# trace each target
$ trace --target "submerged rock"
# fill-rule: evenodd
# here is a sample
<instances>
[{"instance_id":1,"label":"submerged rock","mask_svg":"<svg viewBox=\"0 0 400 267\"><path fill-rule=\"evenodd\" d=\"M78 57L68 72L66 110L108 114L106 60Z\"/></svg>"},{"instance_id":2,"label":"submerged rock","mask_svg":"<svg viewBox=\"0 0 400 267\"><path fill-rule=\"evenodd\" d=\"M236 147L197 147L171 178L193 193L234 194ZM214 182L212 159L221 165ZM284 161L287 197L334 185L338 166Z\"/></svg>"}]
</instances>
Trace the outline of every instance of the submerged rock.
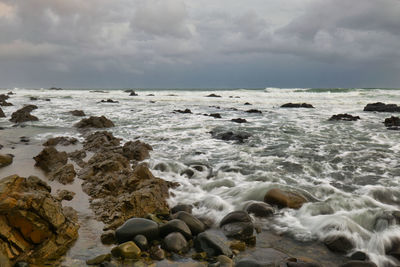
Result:
<instances>
[{"instance_id":1,"label":"submerged rock","mask_svg":"<svg viewBox=\"0 0 400 267\"><path fill-rule=\"evenodd\" d=\"M255 109L251 109L249 110L244 111L248 113L262 114L262 111Z\"/></svg>"},{"instance_id":2,"label":"submerged rock","mask_svg":"<svg viewBox=\"0 0 400 267\"><path fill-rule=\"evenodd\" d=\"M235 133L231 131L226 132L222 132L216 133L218 132L211 131L211 134L213 138L220 139L226 141L237 141L238 143L242 143L251 136L250 134L243 132L239 132Z\"/></svg>"},{"instance_id":3,"label":"submerged rock","mask_svg":"<svg viewBox=\"0 0 400 267\"><path fill-rule=\"evenodd\" d=\"M184 110L174 110L175 113L192 114L192 111L190 109L186 109Z\"/></svg>"},{"instance_id":4,"label":"submerged rock","mask_svg":"<svg viewBox=\"0 0 400 267\"><path fill-rule=\"evenodd\" d=\"M218 97L218 98L222 96L218 95L217 95L213 93L210 94L205 97Z\"/></svg>"},{"instance_id":5,"label":"submerged rock","mask_svg":"<svg viewBox=\"0 0 400 267\"><path fill-rule=\"evenodd\" d=\"M340 121L338 120L347 121L355 121L360 120L360 117L358 116L353 116L349 114L345 113L346 114L340 114L334 115L328 120L331 121Z\"/></svg>"},{"instance_id":6,"label":"submerged rock","mask_svg":"<svg viewBox=\"0 0 400 267\"><path fill-rule=\"evenodd\" d=\"M83 119L75 125L75 127L80 128L108 128L113 127L115 126L113 122L104 116L99 117L93 116L90 117L86 119Z\"/></svg>"},{"instance_id":7,"label":"submerged rock","mask_svg":"<svg viewBox=\"0 0 400 267\"><path fill-rule=\"evenodd\" d=\"M311 104L303 103L286 103L281 106L281 108L314 108Z\"/></svg>"},{"instance_id":8,"label":"submerged rock","mask_svg":"<svg viewBox=\"0 0 400 267\"><path fill-rule=\"evenodd\" d=\"M38 107L34 105L28 105L12 113L10 121L12 122L19 123L29 121L38 121L38 118L30 114L33 110L37 109Z\"/></svg>"},{"instance_id":9,"label":"submerged rock","mask_svg":"<svg viewBox=\"0 0 400 267\"><path fill-rule=\"evenodd\" d=\"M120 103L117 101L115 101L111 99L106 99L108 100L103 100L99 101L102 103Z\"/></svg>"},{"instance_id":10,"label":"submerged rock","mask_svg":"<svg viewBox=\"0 0 400 267\"><path fill-rule=\"evenodd\" d=\"M366 111L385 112L400 112L400 107L395 104L386 104L381 102L377 102L375 103L370 103L365 106L363 110Z\"/></svg>"},{"instance_id":11,"label":"submerged rock","mask_svg":"<svg viewBox=\"0 0 400 267\"><path fill-rule=\"evenodd\" d=\"M232 122L239 123L245 123L248 121L246 119L238 118L234 119L231 119Z\"/></svg>"},{"instance_id":12,"label":"submerged rock","mask_svg":"<svg viewBox=\"0 0 400 267\"><path fill-rule=\"evenodd\" d=\"M71 115L81 117L86 116L86 115L83 110L72 110L74 111L69 111L69 112Z\"/></svg>"},{"instance_id":13,"label":"submerged rock","mask_svg":"<svg viewBox=\"0 0 400 267\"><path fill-rule=\"evenodd\" d=\"M307 200L304 196L297 192L290 191L277 188L273 188L268 191L264 197L264 202L265 202L271 205L275 205L279 208L284 208L289 207L287 208L299 209L303 204L307 202Z\"/></svg>"}]
</instances>

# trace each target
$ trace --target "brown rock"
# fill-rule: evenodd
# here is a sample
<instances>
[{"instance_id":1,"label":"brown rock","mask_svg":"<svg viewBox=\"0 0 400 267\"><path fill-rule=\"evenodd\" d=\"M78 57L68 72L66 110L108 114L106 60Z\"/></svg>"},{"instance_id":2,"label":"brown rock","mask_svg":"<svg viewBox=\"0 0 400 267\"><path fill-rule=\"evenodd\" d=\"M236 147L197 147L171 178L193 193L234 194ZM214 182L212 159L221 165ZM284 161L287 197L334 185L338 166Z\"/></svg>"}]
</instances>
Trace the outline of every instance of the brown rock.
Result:
<instances>
[{"instance_id":1,"label":"brown rock","mask_svg":"<svg viewBox=\"0 0 400 267\"><path fill-rule=\"evenodd\" d=\"M77 144L76 143L79 141L75 138L73 138L61 136L60 137L56 137L48 139L43 145L46 146L51 146L62 145L64 146Z\"/></svg>"},{"instance_id":2,"label":"brown rock","mask_svg":"<svg viewBox=\"0 0 400 267\"><path fill-rule=\"evenodd\" d=\"M80 128L106 128L113 127L115 126L113 122L104 116L99 117L93 116L90 117L86 119L83 119L75 125L75 127Z\"/></svg>"},{"instance_id":3,"label":"brown rock","mask_svg":"<svg viewBox=\"0 0 400 267\"><path fill-rule=\"evenodd\" d=\"M97 152L98 151L103 151L113 149L118 149L121 141L121 139L119 138L114 137L111 132L105 131L98 131L86 137L85 141L83 145L86 150Z\"/></svg>"},{"instance_id":4,"label":"brown rock","mask_svg":"<svg viewBox=\"0 0 400 267\"><path fill-rule=\"evenodd\" d=\"M0 154L0 168L7 166L11 164L12 164L13 160L13 157L12 156L7 154L8 155L4 154Z\"/></svg>"},{"instance_id":5,"label":"brown rock","mask_svg":"<svg viewBox=\"0 0 400 267\"><path fill-rule=\"evenodd\" d=\"M29 121L38 121L38 118L30 114L34 109L37 109L37 106L33 105L28 105L12 113L10 121L12 122L19 123Z\"/></svg>"},{"instance_id":6,"label":"brown rock","mask_svg":"<svg viewBox=\"0 0 400 267\"><path fill-rule=\"evenodd\" d=\"M35 166L36 166L47 172L55 171L56 170L67 163L68 158L66 152L59 152L53 147L46 147L36 156L34 158L35 162L36 160Z\"/></svg>"},{"instance_id":7,"label":"brown rock","mask_svg":"<svg viewBox=\"0 0 400 267\"><path fill-rule=\"evenodd\" d=\"M123 149L123 155L129 159L130 160L142 161L150 157L149 151L154 149L150 146L151 145L145 143L138 140L134 142L130 141L124 144Z\"/></svg>"},{"instance_id":8,"label":"brown rock","mask_svg":"<svg viewBox=\"0 0 400 267\"><path fill-rule=\"evenodd\" d=\"M54 171L52 171L49 175L49 179L51 180L55 180L65 185L68 184L73 183L76 173L73 165L72 164L68 164L58 168Z\"/></svg>"},{"instance_id":9,"label":"brown rock","mask_svg":"<svg viewBox=\"0 0 400 267\"><path fill-rule=\"evenodd\" d=\"M326 237L324 241L325 245L332 251L340 253L346 253L350 251L350 250L354 248L354 242L344 235L332 235L327 237Z\"/></svg>"},{"instance_id":10,"label":"brown rock","mask_svg":"<svg viewBox=\"0 0 400 267\"><path fill-rule=\"evenodd\" d=\"M68 112L74 116L78 116L81 117L86 116L84 112L85 111L79 110L75 110Z\"/></svg>"},{"instance_id":11,"label":"brown rock","mask_svg":"<svg viewBox=\"0 0 400 267\"><path fill-rule=\"evenodd\" d=\"M284 208L286 207L295 209L299 209L303 204L307 202L307 200L304 196L299 193L285 190L276 188L272 188L274 189L269 190L264 197L264 202L265 202L271 205L275 205L279 207L280 208Z\"/></svg>"},{"instance_id":12,"label":"brown rock","mask_svg":"<svg viewBox=\"0 0 400 267\"><path fill-rule=\"evenodd\" d=\"M57 190L56 195L57 193L56 198L60 201L64 200L68 201L71 201L75 195L75 193L74 192L63 189L64 190Z\"/></svg>"}]
</instances>

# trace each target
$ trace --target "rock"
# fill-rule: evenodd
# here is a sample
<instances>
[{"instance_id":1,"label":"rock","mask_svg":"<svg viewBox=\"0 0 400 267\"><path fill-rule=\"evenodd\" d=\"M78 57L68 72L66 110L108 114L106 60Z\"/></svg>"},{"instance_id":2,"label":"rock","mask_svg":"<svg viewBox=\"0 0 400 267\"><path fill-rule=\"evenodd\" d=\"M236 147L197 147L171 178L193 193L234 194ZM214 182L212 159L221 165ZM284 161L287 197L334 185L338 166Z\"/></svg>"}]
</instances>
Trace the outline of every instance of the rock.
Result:
<instances>
[{"instance_id":1,"label":"rock","mask_svg":"<svg viewBox=\"0 0 400 267\"><path fill-rule=\"evenodd\" d=\"M360 117L358 116L353 116L349 114L345 113L346 114L340 114L334 115L328 120L331 121L336 121L340 120L347 121L355 121L360 120Z\"/></svg>"},{"instance_id":2,"label":"rock","mask_svg":"<svg viewBox=\"0 0 400 267\"><path fill-rule=\"evenodd\" d=\"M232 122L239 123L245 123L248 121L246 119L238 118L234 119L231 119Z\"/></svg>"},{"instance_id":3,"label":"rock","mask_svg":"<svg viewBox=\"0 0 400 267\"><path fill-rule=\"evenodd\" d=\"M295 209L299 209L303 204L307 202L307 199L302 195L300 193L286 190L277 188L273 188L268 191L264 197L264 202L265 202L271 205L275 205L279 208L286 208L286 207Z\"/></svg>"},{"instance_id":4,"label":"rock","mask_svg":"<svg viewBox=\"0 0 400 267\"><path fill-rule=\"evenodd\" d=\"M120 246L114 247L111 251L111 253L113 256L118 258L121 257L125 259L138 259L140 256L141 251L139 247L132 241L129 241L124 243L119 245Z\"/></svg>"},{"instance_id":5,"label":"rock","mask_svg":"<svg viewBox=\"0 0 400 267\"><path fill-rule=\"evenodd\" d=\"M253 223L251 222L231 222L233 223L228 223L223 225L221 228L224 234L229 238L233 238L241 240L246 240L250 239L253 235L254 229Z\"/></svg>"},{"instance_id":6,"label":"rock","mask_svg":"<svg viewBox=\"0 0 400 267\"><path fill-rule=\"evenodd\" d=\"M263 113L259 110L255 109L251 109L244 112L251 113L261 114Z\"/></svg>"},{"instance_id":7,"label":"rock","mask_svg":"<svg viewBox=\"0 0 400 267\"><path fill-rule=\"evenodd\" d=\"M99 267L118 267L112 263L108 261L103 261L105 262L100 263Z\"/></svg>"},{"instance_id":8,"label":"rock","mask_svg":"<svg viewBox=\"0 0 400 267\"><path fill-rule=\"evenodd\" d=\"M54 146L61 145L65 146L70 145L75 145L78 141L76 138L60 136L61 137L56 137L48 139L44 144L43 142L43 146Z\"/></svg>"},{"instance_id":9,"label":"rock","mask_svg":"<svg viewBox=\"0 0 400 267\"><path fill-rule=\"evenodd\" d=\"M79 226L77 222L64 214L61 202L55 198L50 194L51 188L44 182L38 178L33 176L27 178L23 178L16 175L12 175L0 180L0 237L0 254L7 255L8 259L14 264L19 261L25 261L31 264L42 266L46 265L55 266L54 262L60 258L70 247L77 238Z\"/></svg>"},{"instance_id":10,"label":"rock","mask_svg":"<svg viewBox=\"0 0 400 267\"><path fill-rule=\"evenodd\" d=\"M281 108L314 108L311 104L303 103L286 103L281 106Z\"/></svg>"},{"instance_id":11,"label":"rock","mask_svg":"<svg viewBox=\"0 0 400 267\"><path fill-rule=\"evenodd\" d=\"M175 113L192 114L192 113L190 109L186 109L184 110L174 110Z\"/></svg>"},{"instance_id":12,"label":"rock","mask_svg":"<svg viewBox=\"0 0 400 267\"><path fill-rule=\"evenodd\" d=\"M36 97L30 97L29 99L32 101L37 101L39 99Z\"/></svg>"},{"instance_id":13,"label":"rock","mask_svg":"<svg viewBox=\"0 0 400 267\"><path fill-rule=\"evenodd\" d=\"M130 160L142 161L150 157L150 155L149 151L152 151L153 149L150 145L145 143L138 140L134 142L130 141L124 144L123 149L123 155L129 159Z\"/></svg>"},{"instance_id":14,"label":"rock","mask_svg":"<svg viewBox=\"0 0 400 267\"><path fill-rule=\"evenodd\" d=\"M390 129L397 129L395 130L399 129L400 125L400 118L398 117L393 116L389 118L386 118L384 121L384 125Z\"/></svg>"},{"instance_id":15,"label":"rock","mask_svg":"<svg viewBox=\"0 0 400 267\"><path fill-rule=\"evenodd\" d=\"M192 205L184 204L179 204L175 206L171 209L171 213L174 214L178 212L183 211L190 214L192 213L193 206Z\"/></svg>"},{"instance_id":16,"label":"rock","mask_svg":"<svg viewBox=\"0 0 400 267\"><path fill-rule=\"evenodd\" d=\"M254 201L245 206L245 211L250 214L250 213L257 217L268 217L273 215L274 213L274 208L270 205L264 202L259 202Z\"/></svg>"},{"instance_id":17,"label":"rock","mask_svg":"<svg viewBox=\"0 0 400 267\"><path fill-rule=\"evenodd\" d=\"M64 90L62 88L52 87L50 88L48 89L50 90Z\"/></svg>"},{"instance_id":18,"label":"rock","mask_svg":"<svg viewBox=\"0 0 400 267\"><path fill-rule=\"evenodd\" d=\"M105 131L98 131L96 132L91 134L87 137L86 138L83 144L84 149L95 152L112 150L119 147L120 143L122 139L114 137L111 132Z\"/></svg>"},{"instance_id":19,"label":"rock","mask_svg":"<svg viewBox=\"0 0 400 267\"><path fill-rule=\"evenodd\" d=\"M229 247L233 250L241 251L245 251L246 247L246 243L239 240L233 240L232 242L231 240Z\"/></svg>"},{"instance_id":20,"label":"rock","mask_svg":"<svg viewBox=\"0 0 400 267\"><path fill-rule=\"evenodd\" d=\"M217 261L220 263L220 267L233 267L234 265L233 261L228 257L224 255L220 255L217 257Z\"/></svg>"},{"instance_id":21,"label":"rock","mask_svg":"<svg viewBox=\"0 0 400 267\"><path fill-rule=\"evenodd\" d=\"M218 113L213 113L209 115L208 116L216 118L222 118L220 114Z\"/></svg>"},{"instance_id":22,"label":"rock","mask_svg":"<svg viewBox=\"0 0 400 267\"><path fill-rule=\"evenodd\" d=\"M103 254L88 260L86 262L87 265L96 265L100 264L105 261L110 261L111 259L111 254Z\"/></svg>"},{"instance_id":23,"label":"rock","mask_svg":"<svg viewBox=\"0 0 400 267\"><path fill-rule=\"evenodd\" d=\"M147 219L141 218L132 218L127 221L115 231L117 243L123 243L128 241L133 240L136 235L141 235L145 236L148 240L154 240L158 238L159 234L159 229L158 224L153 221Z\"/></svg>"},{"instance_id":24,"label":"rock","mask_svg":"<svg viewBox=\"0 0 400 267\"><path fill-rule=\"evenodd\" d=\"M67 201L71 201L75 195L75 193L71 191L63 189L58 189L60 190L57 190L56 194L56 198L60 201L66 200Z\"/></svg>"},{"instance_id":25,"label":"rock","mask_svg":"<svg viewBox=\"0 0 400 267\"><path fill-rule=\"evenodd\" d=\"M189 179L190 178L194 175L194 171L191 169L186 169L179 174L182 176L186 175Z\"/></svg>"},{"instance_id":26,"label":"rock","mask_svg":"<svg viewBox=\"0 0 400 267\"><path fill-rule=\"evenodd\" d=\"M351 260L364 261L370 260L369 259L369 258L367 254L361 251L357 251L355 252L350 256Z\"/></svg>"},{"instance_id":27,"label":"rock","mask_svg":"<svg viewBox=\"0 0 400 267\"><path fill-rule=\"evenodd\" d=\"M133 91L134 92L131 92L129 96L138 96L138 94Z\"/></svg>"},{"instance_id":28,"label":"rock","mask_svg":"<svg viewBox=\"0 0 400 267\"><path fill-rule=\"evenodd\" d=\"M8 102L5 100L0 100L0 106L13 106L13 104Z\"/></svg>"},{"instance_id":29,"label":"rock","mask_svg":"<svg viewBox=\"0 0 400 267\"><path fill-rule=\"evenodd\" d=\"M142 250L147 250L149 243L148 245L148 241L147 238L143 235L136 235L133 240L138 247Z\"/></svg>"},{"instance_id":30,"label":"rock","mask_svg":"<svg viewBox=\"0 0 400 267\"><path fill-rule=\"evenodd\" d=\"M255 260L249 259L242 259L237 262L236 261L235 267L269 267L272 266L268 264L264 264Z\"/></svg>"},{"instance_id":31,"label":"rock","mask_svg":"<svg viewBox=\"0 0 400 267\"><path fill-rule=\"evenodd\" d=\"M245 105L253 105L251 103L247 102L245 103L243 104Z\"/></svg>"},{"instance_id":32,"label":"rock","mask_svg":"<svg viewBox=\"0 0 400 267\"><path fill-rule=\"evenodd\" d=\"M365 106L363 110L366 111L385 112L400 112L400 107L395 104L386 104L381 102L377 102L375 103L370 103Z\"/></svg>"},{"instance_id":33,"label":"rock","mask_svg":"<svg viewBox=\"0 0 400 267\"><path fill-rule=\"evenodd\" d=\"M222 97L219 95L217 95L213 93L206 96L207 97Z\"/></svg>"},{"instance_id":34,"label":"rock","mask_svg":"<svg viewBox=\"0 0 400 267\"><path fill-rule=\"evenodd\" d=\"M331 235L327 237L326 237L323 242L331 251L341 253L347 253L354 248L354 242L344 235Z\"/></svg>"},{"instance_id":35,"label":"rock","mask_svg":"<svg viewBox=\"0 0 400 267\"><path fill-rule=\"evenodd\" d=\"M93 116L90 117L86 119L83 119L75 125L75 127L80 128L106 128L113 127L115 126L113 122L104 116L99 117Z\"/></svg>"},{"instance_id":36,"label":"rock","mask_svg":"<svg viewBox=\"0 0 400 267\"><path fill-rule=\"evenodd\" d=\"M5 94L0 94L0 101L4 101L10 98L9 97L9 96Z\"/></svg>"},{"instance_id":37,"label":"rock","mask_svg":"<svg viewBox=\"0 0 400 267\"><path fill-rule=\"evenodd\" d=\"M231 131L226 132L222 132L218 133L211 131L211 134L213 138L220 139L226 141L237 141L238 143L242 143L251 136L250 134L243 132L239 132L235 133Z\"/></svg>"},{"instance_id":38,"label":"rock","mask_svg":"<svg viewBox=\"0 0 400 267\"><path fill-rule=\"evenodd\" d=\"M71 110L73 111L69 111L69 112L71 115L81 117L86 116L86 115L83 110Z\"/></svg>"},{"instance_id":39,"label":"rock","mask_svg":"<svg viewBox=\"0 0 400 267\"><path fill-rule=\"evenodd\" d=\"M29 143L30 141L30 139L29 138L25 136L21 136L20 138L20 142L25 143Z\"/></svg>"},{"instance_id":40,"label":"rock","mask_svg":"<svg viewBox=\"0 0 400 267\"><path fill-rule=\"evenodd\" d=\"M13 156L12 156L8 154L0 154L0 168L2 168L6 166L11 165L13 161Z\"/></svg>"},{"instance_id":41,"label":"rock","mask_svg":"<svg viewBox=\"0 0 400 267\"><path fill-rule=\"evenodd\" d=\"M350 261L344 264L340 265L340 267L376 267L378 266L374 263L370 261Z\"/></svg>"},{"instance_id":42,"label":"rock","mask_svg":"<svg viewBox=\"0 0 400 267\"><path fill-rule=\"evenodd\" d=\"M196 235L200 233L205 231L205 227L203 223L191 214L184 211L179 211L172 216L174 217L172 218L181 220L186 223L190 230L193 235Z\"/></svg>"},{"instance_id":43,"label":"rock","mask_svg":"<svg viewBox=\"0 0 400 267\"><path fill-rule=\"evenodd\" d=\"M173 232L178 232L182 234L186 239L190 239L192 238L192 234L189 227L188 227L184 221L178 219L174 219L170 221L159 227L160 232L160 236L163 237Z\"/></svg>"},{"instance_id":44,"label":"rock","mask_svg":"<svg viewBox=\"0 0 400 267\"><path fill-rule=\"evenodd\" d=\"M104 244L108 245L116 243L116 239L115 232L116 231L110 230L107 231L101 234L101 240L102 244Z\"/></svg>"},{"instance_id":45,"label":"rock","mask_svg":"<svg viewBox=\"0 0 400 267\"><path fill-rule=\"evenodd\" d=\"M61 167L62 167L67 163L68 157L66 152L59 152L53 147L46 147L36 156L34 157L35 163L36 161L35 166L40 168L46 172L48 172L55 171Z\"/></svg>"},{"instance_id":46,"label":"rock","mask_svg":"<svg viewBox=\"0 0 400 267\"><path fill-rule=\"evenodd\" d=\"M2 109L0 107L0 118L6 117Z\"/></svg>"},{"instance_id":47,"label":"rock","mask_svg":"<svg viewBox=\"0 0 400 267\"><path fill-rule=\"evenodd\" d=\"M29 267L30 266L29 263L28 263L24 261L20 261L16 263L15 263L13 267Z\"/></svg>"},{"instance_id":48,"label":"rock","mask_svg":"<svg viewBox=\"0 0 400 267\"><path fill-rule=\"evenodd\" d=\"M287 267L322 267L322 265L318 264L319 263L307 262L291 262L289 261L286 263Z\"/></svg>"},{"instance_id":49,"label":"rock","mask_svg":"<svg viewBox=\"0 0 400 267\"><path fill-rule=\"evenodd\" d=\"M10 121L12 122L19 123L29 121L38 121L38 118L30 114L34 109L37 109L37 106L33 105L27 105L11 114L11 118Z\"/></svg>"},{"instance_id":50,"label":"rock","mask_svg":"<svg viewBox=\"0 0 400 267\"><path fill-rule=\"evenodd\" d=\"M155 260L160 260L158 261L165 259L165 251L158 246L155 246L151 248L149 252L150 252L150 257Z\"/></svg>"},{"instance_id":51,"label":"rock","mask_svg":"<svg viewBox=\"0 0 400 267\"><path fill-rule=\"evenodd\" d=\"M206 252L206 253L208 257L212 257L220 255L224 255L230 257L233 255L231 250L230 249L224 242L220 237L209 232L202 232L195 238L194 242L194 246L198 252L202 252L202 251Z\"/></svg>"},{"instance_id":52,"label":"rock","mask_svg":"<svg viewBox=\"0 0 400 267\"><path fill-rule=\"evenodd\" d=\"M106 99L108 100L102 100L99 102L104 103L119 103L119 101L115 101L111 99Z\"/></svg>"},{"instance_id":53,"label":"rock","mask_svg":"<svg viewBox=\"0 0 400 267\"><path fill-rule=\"evenodd\" d=\"M179 232L172 232L165 237L163 241L163 245L165 250L177 253L183 252L187 249L188 245L188 244L184 236Z\"/></svg>"}]
</instances>

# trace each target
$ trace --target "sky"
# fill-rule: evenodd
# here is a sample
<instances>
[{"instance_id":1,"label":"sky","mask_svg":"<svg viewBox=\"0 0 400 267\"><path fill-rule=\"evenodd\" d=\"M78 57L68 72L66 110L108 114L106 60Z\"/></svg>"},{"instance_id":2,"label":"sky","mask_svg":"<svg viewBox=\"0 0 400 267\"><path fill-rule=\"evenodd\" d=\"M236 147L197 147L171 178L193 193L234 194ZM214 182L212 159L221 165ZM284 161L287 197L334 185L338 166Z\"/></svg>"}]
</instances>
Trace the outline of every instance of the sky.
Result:
<instances>
[{"instance_id":1,"label":"sky","mask_svg":"<svg viewBox=\"0 0 400 267\"><path fill-rule=\"evenodd\" d=\"M322 87L400 87L400 0L216 0L7 0L0 0L0 88L13 87L116 88L254 88L277 87L293 88Z\"/></svg>"}]
</instances>

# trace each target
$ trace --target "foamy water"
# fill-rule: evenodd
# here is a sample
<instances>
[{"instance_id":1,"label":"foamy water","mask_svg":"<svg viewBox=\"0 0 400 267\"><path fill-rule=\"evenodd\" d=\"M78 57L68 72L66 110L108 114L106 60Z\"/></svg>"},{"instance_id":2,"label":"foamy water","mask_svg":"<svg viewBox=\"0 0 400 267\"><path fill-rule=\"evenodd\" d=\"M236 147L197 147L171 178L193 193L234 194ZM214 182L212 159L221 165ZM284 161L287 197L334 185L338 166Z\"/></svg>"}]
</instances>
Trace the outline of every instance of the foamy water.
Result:
<instances>
[{"instance_id":1,"label":"foamy water","mask_svg":"<svg viewBox=\"0 0 400 267\"><path fill-rule=\"evenodd\" d=\"M334 233L346 233L356 244L356 250L366 251L371 259L381 266L395 259L385 256L384 247L394 237L400 238L400 226L385 219L390 211L399 210L400 196L399 131L388 131L382 123L384 119L396 114L363 112L363 106L371 102L400 103L400 90L368 89L333 89L329 90L268 88L260 90L138 90L139 96L131 96L121 90L112 90L102 93L85 90L71 90L53 91L42 89L15 89L15 94L9 100L14 106L2 107L7 117L24 104L32 103L40 107L31 113L39 118L39 122L30 122L26 128L43 129L35 138L43 141L51 136L62 135L82 137L72 126L82 118L72 116L66 112L76 109L83 109L87 115L104 115L115 123L116 127L109 130L126 141L138 138L152 145L154 149L149 162L154 174L167 180L180 182L181 186L173 190L174 197L169 200L171 205L179 203L195 204L194 214L211 216L218 221L230 211L241 209L249 200L262 200L269 188L278 187L299 190L314 200L298 210L285 209L264 224L265 228L289 234L298 240L317 240ZM213 139L209 131L239 131L251 134L250 138L242 144ZM362 117L358 122L329 122L330 115L348 113ZM279 106L288 102L306 102L312 104L316 109L283 109ZM194 114L173 114L172 110L190 108ZM8 119L0 118L0 127L12 127ZM246 119L249 123L237 124L229 120L240 117ZM220 113L223 119L216 119L202 114ZM190 179L183 173L189 167L195 172ZM262 110L263 114L250 114L243 111L253 109ZM51 99L50 103L43 100L30 101L31 96ZM116 104L98 102L109 98L120 102ZM203 97L211 93L219 94L221 98ZM202 166L202 170L196 170L192 166ZM1 94L10 90L0 90ZM248 101L252 106L243 104ZM160 165L166 170L160 171Z\"/></svg>"}]
</instances>

